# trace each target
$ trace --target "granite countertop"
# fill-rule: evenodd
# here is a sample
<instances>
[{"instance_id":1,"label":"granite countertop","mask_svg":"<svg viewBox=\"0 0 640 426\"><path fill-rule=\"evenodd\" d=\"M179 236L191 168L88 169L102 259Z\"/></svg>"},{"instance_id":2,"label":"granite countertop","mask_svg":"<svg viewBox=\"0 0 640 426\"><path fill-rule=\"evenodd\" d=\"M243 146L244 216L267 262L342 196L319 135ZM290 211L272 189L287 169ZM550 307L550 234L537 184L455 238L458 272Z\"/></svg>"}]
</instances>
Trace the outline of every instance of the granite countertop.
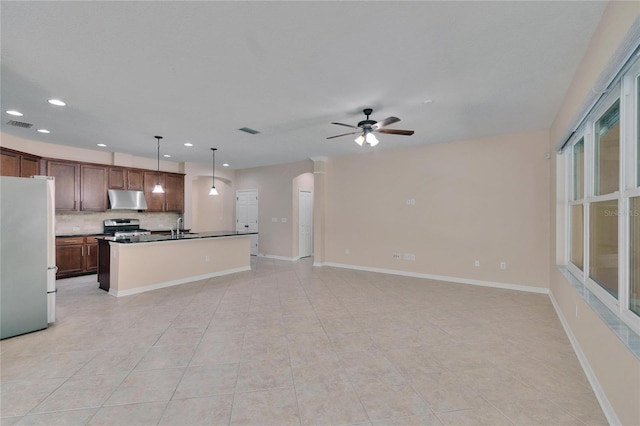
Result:
<instances>
[{"instance_id":1,"label":"granite countertop","mask_svg":"<svg viewBox=\"0 0 640 426\"><path fill-rule=\"evenodd\" d=\"M169 235L144 235L132 237L122 237L118 238L112 237L98 237L98 239L127 244L138 243L168 241L210 238L238 236L251 235L258 234L258 232L230 231L211 231L213 232L189 233L182 234L178 237Z\"/></svg>"},{"instance_id":2,"label":"granite countertop","mask_svg":"<svg viewBox=\"0 0 640 426\"><path fill-rule=\"evenodd\" d=\"M103 232L85 233L79 232L81 233L73 233L57 234L54 236L59 237L74 237L95 236L103 236L108 235ZM165 232L169 233L172 231L169 229L162 229L158 230L150 230L150 232L154 233ZM185 232L189 232L191 230L189 229L184 229Z\"/></svg>"}]
</instances>

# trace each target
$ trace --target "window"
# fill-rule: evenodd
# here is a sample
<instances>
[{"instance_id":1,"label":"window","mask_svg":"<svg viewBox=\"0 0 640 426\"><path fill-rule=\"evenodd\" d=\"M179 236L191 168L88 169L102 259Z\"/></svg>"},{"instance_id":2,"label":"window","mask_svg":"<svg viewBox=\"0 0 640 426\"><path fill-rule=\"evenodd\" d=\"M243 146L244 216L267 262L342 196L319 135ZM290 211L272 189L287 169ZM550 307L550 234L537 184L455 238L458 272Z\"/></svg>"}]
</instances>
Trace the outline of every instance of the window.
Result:
<instances>
[{"instance_id":1,"label":"window","mask_svg":"<svg viewBox=\"0 0 640 426\"><path fill-rule=\"evenodd\" d=\"M637 59L599 102L598 106L588 114L565 151L568 188L566 206L568 231L567 240L568 269L584 283L585 287L631 328L640 334L640 60Z\"/></svg>"},{"instance_id":2,"label":"window","mask_svg":"<svg viewBox=\"0 0 640 426\"><path fill-rule=\"evenodd\" d=\"M585 177L584 172L584 138L582 138L574 145L573 150L573 179L574 184L573 189L573 200L584 199L584 181Z\"/></svg>"},{"instance_id":3,"label":"window","mask_svg":"<svg viewBox=\"0 0 640 426\"><path fill-rule=\"evenodd\" d=\"M590 204L589 257L589 277L609 293L617 299L618 297L618 215L617 200L608 200L610 201L594 202Z\"/></svg>"},{"instance_id":4,"label":"window","mask_svg":"<svg viewBox=\"0 0 640 426\"><path fill-rule=\"evenodd\" d=\"M582 271L584 267L584 210L582 204L571 205L571 232L570 259L572 264Z\"/></svg>"},{"instance_id":5,"label":"window","mask_svg":"<svg viewBox=\"0 0 640 426\"><path fill-rule=\"evenodd\" d=\"M600 195L612 193L619 189L620 155L620 103L618 99L605 114L596 122L594 131L595 137L595 194Z\"/></svg>"},{"instance_id":6,"label":"window","mask_svg":"<svg viewBox=\"0 0 640 426\"><path fill-rule=\"evenodd\" d=\"M640 316L640 197L633 197L630 204L631 208L629 214L631 220L630 233L630 248L629 252L630 264L630 279L629 302L629 309L636 314Z\"/></svg>"}]
</instances>

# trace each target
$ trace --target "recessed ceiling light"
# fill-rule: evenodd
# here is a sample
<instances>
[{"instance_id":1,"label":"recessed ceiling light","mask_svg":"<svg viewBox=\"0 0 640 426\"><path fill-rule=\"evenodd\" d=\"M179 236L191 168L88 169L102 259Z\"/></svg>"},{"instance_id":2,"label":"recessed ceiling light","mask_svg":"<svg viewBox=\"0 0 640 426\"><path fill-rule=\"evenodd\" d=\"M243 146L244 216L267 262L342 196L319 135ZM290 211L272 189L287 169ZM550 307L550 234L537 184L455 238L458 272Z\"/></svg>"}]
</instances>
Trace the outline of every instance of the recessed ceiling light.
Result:
<instances>
[{"instance_id":1,"label":"recessed ceiling light","mask_svg":"<svg viewBox=\"0 0 640 426\"><path fill-rule=\"evenodd\" d=\"M66 106L66 103L58 99L49 99L48 102L53 105L58 106Z\"/></svg>"},{"instance_id":2,"label":"recessed ceiling light","mask_svg":"<svg viewBox=\"0 0 640 426\"><path fill-rule=\"evenodd\" d=\"M229 164L227 163L222 164L223 167L229 167Z\"/></svg>"},{"instance_id":3,"label":"recessed ceiling light","mask_svg":"<svg viewBox=\"0 0 640 426\"><path fill-rule=\"evenodd\" d=\"M20 112L15 110L7 110L6 113L13 116L22 116L24 115Z\"/></svg>"},{"instance_id":4,"label":"recessed ceiling light","mask_svg":"<svg viewBox=\"0 0 640 426\"><path fill-rule=\"evenodd\" d=\"M50 132L49 130L45 129L38 129L37 131L41 133L49 134Z\"/></svg>"},{"instance_id":5,"label":"recessed ceiling light","mask_svg":"<svg viewBox=\"0 0 640 426\"><path fill-rule=\"evenodd\" d=\"M102 143L98 143L97 146L102 147L106 147L107 145Z\"/></svg>"},{"instance_id":6,"label":"recessed ceiling light","mask_svg":"<svg viewBox=\"0 0 640 426\"><path fill-rule=\"evenodd\" d=\"M193 145L192 143L186 142L188 143L184 143L184 146L188 147L192 147Z\"/></svg>"},{"instance_id":7,"label":"recessed ceiling light","mask_svg":"<svg viewBox=\"0 0 640 426\"><path fill-rule=\"evenodd\" d=\"M168 158L170 158L172 156L168 154L164 154L163 157Z\"/></svg>"},{"instance_id":8,"label":"recessed ceiling light","mask_svg":"<svg viewBox=\"0 0 640 426\"><path fill-rule=\"evenodd\" d=\"M433 100L429 99L425 100L424 99L423 104L428 104L433 103Z\"/></svg>"}]
</instances>

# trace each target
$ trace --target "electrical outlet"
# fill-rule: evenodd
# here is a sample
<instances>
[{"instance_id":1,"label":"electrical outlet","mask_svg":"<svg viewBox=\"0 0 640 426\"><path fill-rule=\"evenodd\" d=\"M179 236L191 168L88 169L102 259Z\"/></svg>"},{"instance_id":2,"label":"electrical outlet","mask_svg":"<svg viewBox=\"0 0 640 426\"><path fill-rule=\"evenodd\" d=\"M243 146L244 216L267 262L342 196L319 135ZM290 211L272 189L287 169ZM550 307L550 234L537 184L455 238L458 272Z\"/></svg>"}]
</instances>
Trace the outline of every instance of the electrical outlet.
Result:
<instances>
[{"instance_id":1,"label":"electrical outlet","mask_svg":"<svg viewBox=\"0 0 640 426\"><path fill-rule=\"evenodd\" d=\"M410 255L410 259L411 261L415 261L416 257L415 254L411 253Z\"/></svg>"},{"instance_id":2,"label":"electrical outlet","mask_svg":"<svg viewBox=\"0 0 640 426\"><path fill-rule=\"evenodd\" d=\"M286 223L287 222L287 218L281 218L281 223Z\"/></svg>"},{"instance_id":3,"label":"electrical outlet","mask_svg":"<svg viewBox=\"0 0 640 426\"><path fill-rule=\"evenodd\" d=\"M348 248L345 249L345 253L346 255L350 254L350 249Z\"/></svg>"},{"instance_id":4,"label":"electrical outlet","mask_svg":"<svg viewBox=\"0 0 640 426\"><path fill-rule=\"evenodd\" d=\"M205 262L209 262L210 261L210 257L211 256L207 255L205 257Z\"/></svg>"},{"instance_id":5,"label":"electrical outlet","mask_svg":"<svg viewBox=\"0 0 640 426\"><path fill-rule=\"evenodd\" d=\"M479 267L480 266L480 262L479 260L475 260L475 267Z\"/></svg>"},{"instance_id":6,"label":"electrical outlet","mask_svg":"<svg viewBox=\"0 0 640 426\"><path fill-rule=\"evenodd\" d=\"M500 262L500 269L502 270L506 270L507 266L506 267L506 262L502 261L504 262Z\"/></svg>"}]
</instances>

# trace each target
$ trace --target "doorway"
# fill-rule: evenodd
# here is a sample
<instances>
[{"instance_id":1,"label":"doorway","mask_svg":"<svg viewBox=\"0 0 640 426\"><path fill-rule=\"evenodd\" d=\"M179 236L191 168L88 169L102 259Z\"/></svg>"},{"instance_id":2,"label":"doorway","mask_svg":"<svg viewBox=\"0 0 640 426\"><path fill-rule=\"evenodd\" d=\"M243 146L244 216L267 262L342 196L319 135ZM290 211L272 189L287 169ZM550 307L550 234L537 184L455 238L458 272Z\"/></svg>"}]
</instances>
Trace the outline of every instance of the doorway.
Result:
<instances>
[{"instance_id":1,"label":"doorway","mask_svg":"<svg viewBox=\"0 0 640 426\"><path fill-rule=\"evenodd\" d=\"M258 191L257 190L242 190L236 191L236 231L240 232L244 232L248 231L253 232L258 232ZM251 255L258 255L258 235L251 235Z\"/></svg>"}]
</instances>

